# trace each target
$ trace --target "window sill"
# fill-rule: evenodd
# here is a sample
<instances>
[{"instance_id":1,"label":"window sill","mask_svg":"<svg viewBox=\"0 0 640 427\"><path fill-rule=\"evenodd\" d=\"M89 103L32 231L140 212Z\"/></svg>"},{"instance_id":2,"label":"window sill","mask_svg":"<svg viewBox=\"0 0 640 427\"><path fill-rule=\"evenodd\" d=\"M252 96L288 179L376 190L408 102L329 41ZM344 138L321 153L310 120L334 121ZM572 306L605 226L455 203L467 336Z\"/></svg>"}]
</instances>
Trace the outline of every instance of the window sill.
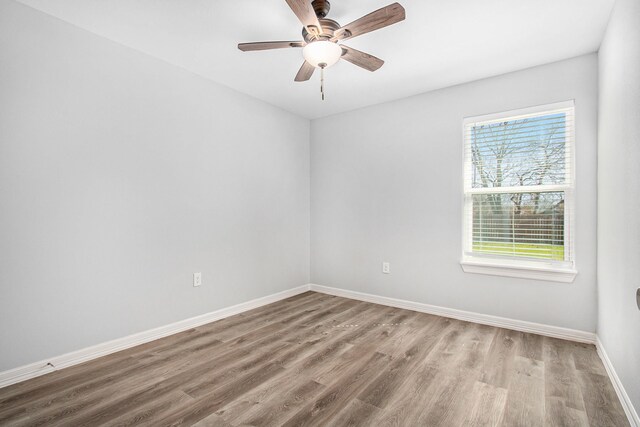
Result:
<instances>
[{"instance_id":1,"label":"window sill","mask_svg":"<svg viewBox=\"0 0 640 427\"><path fill-rule=\"evenodd\" d=\"M525 263L517 263L498 262L494 260L489 261L483 260L469 259L465 259L460 262L463 272L489 275L522 278L555 282L572 283L577 275L577 271L572 268L564 268L541 266L534 263L527 264Z\"/></svg>"}]
</instances>

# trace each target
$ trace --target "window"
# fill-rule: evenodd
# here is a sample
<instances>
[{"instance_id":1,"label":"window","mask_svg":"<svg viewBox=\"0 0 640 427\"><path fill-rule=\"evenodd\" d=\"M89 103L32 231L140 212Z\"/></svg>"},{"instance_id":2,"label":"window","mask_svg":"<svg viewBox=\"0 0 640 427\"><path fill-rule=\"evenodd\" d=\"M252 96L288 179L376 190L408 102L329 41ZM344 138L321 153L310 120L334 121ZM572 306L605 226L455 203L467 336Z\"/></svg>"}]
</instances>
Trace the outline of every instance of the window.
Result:
<instances>
[{"instance_id":1,"label":"window","mask_svg":"<svg viewBox=\"0 0 640 427\"><path fill-rule=\"evenodd\" d=\"M464 271L470 272L568 282L575 278L572 230L574 181L574 107L572 101L487 116L464 119L464 235L462 264Z\"/></svg>"}]
</instances>

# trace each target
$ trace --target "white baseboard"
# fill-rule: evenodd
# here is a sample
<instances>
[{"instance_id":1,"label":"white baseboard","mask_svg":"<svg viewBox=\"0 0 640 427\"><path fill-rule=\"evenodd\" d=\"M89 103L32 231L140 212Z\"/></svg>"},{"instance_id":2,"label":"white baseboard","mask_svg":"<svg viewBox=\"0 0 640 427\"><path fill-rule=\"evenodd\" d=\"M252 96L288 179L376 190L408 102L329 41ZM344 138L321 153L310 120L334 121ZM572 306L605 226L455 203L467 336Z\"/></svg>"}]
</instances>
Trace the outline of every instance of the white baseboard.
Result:
<instances>
[{"instance_id":1,"label":"white baseboard","mask_svg":"<svg viewBox=\"0 0 640 427\"><path fill-rule=\"evenodd\" d=\"M0 388L36 377L50 372L82 363L100 357L161 338L253 309L305 292L309 290L309 284L298 287L221 309L205 314L146 331L127 336L41 361L6 371L0 373Z\"/></svg>"},{"instance_id":2,"label":"white baseboard","mask_svg":"<svg viewBox=\"0 0 640 427\"><path fill-rule=\"evenodd\" d=\"M634 427L640 427L640 418L634 407L632 402L618 376L609 358L599 337L597 337L596 348L599 355L609 376L631 426Z\"/></svg>"},{"instance_id":3,"label":"white baseboard","mask_svg":"<svg viewBox=\"0 0 640 427\"><path fill-rule=\"evenodd\" d=\"M448 308L427 304L369 294L319 285L311 284L310 290L337 296L416 311L445 317L525 332L584 343L595 344L596 340L595 333L524 321Z\"/></svg>"}]
</instances>

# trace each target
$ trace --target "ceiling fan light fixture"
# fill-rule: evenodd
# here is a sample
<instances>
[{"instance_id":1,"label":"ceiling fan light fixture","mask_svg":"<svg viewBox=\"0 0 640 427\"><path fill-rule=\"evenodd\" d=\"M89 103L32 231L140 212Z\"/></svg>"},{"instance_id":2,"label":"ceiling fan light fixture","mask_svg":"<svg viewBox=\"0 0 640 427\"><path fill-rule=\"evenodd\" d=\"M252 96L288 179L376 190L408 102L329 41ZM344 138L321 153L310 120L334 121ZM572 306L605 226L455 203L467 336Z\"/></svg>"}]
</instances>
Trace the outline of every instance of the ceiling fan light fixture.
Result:
<instances>
[{"instance_id":1,"label":"ceiling fan light fixture","mask_svg":"<svg viewBox=\"0 0 640 427\"><path fill-rule=\"evenodd\" d=\"M303 26L302 34L303 40L295 41L274 41L243 43L237 45L242 52L290 48L303 48L304 61L293 81L305 82L310 80L316 68L320 68L321 80L321 90L323 94L323 69L333 65L341 59L369 71L375 71L383 65L384 61L371 55L338 43L397 23L405 19L405 9L397 2L381 8L366 15L342 27L334 20L327 18L330 7L329 0L286 0L287 4Z\"/></svg>"},{"instance_id":2,"label":"ceiling fan light fixture","mask_svg":"<svg viewBox=\"0 0 640 427\"><path fill-rule=\"evenodd\" d=\"M332 66L339 60L342 55L342 48L336 43L325 40L318 40L320 41L315 41L308 44L303 48L303 55L305 60L310 64L317 68L326 68Z\"/></svg>"}]
</instances>

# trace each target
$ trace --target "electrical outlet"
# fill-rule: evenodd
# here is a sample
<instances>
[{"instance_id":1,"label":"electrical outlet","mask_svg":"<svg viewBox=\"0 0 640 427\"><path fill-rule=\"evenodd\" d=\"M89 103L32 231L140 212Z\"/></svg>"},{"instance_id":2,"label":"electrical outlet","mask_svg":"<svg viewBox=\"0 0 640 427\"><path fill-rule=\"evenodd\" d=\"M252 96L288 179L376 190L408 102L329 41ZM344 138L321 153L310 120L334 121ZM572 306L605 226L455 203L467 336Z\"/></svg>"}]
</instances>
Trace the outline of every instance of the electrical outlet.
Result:
<instances>
[{"instance_id":1,"label":"electrical outlet","mask_svg":"<svg viewBox=\"0 0 640 427\"><path fill-rule=\"evenodd\" d=\"M193 274L193 285L194 287L198 287L201 286L202 282L202 276L200 272L197 272Z\"/></svg>"},{"instance_id":2,"label":"electrical outlet","mask_svg":"<svg viewBox=\"0 0 640 427\"><path fill-rule=\"evenodd\" d=\"M390 274L390 263L388 262L383 262L382 265L382 272L385 274Z\"/></svg>"}]
</instances>

